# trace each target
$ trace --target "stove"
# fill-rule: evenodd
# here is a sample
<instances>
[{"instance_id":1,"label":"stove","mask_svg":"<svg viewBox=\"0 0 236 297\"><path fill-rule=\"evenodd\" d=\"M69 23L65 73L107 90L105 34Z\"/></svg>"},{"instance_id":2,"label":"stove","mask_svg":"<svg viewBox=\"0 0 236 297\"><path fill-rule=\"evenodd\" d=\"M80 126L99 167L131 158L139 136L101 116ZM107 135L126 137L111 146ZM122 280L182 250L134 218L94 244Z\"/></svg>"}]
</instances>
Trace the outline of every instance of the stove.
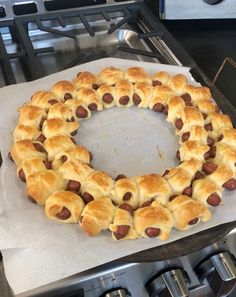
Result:
<instances>
[{"instance_id":1,"label":"stove","mask_svg":"<svg viewBox=\"0 0 236 297\"><path fill-rule=\"evenodd\" d=\"M0 6L0 87L7 85L29 81L93 60L107 57L126 58L140 61L182 66L187 66L191 68L191 73L195 80L211 88L213 96L224 113L228 114L236 125L236 115L234 106L228 101L226 97L208 78L191 57L180 46L157 17L148 6L149 1L96 0L84 1L43 0L27 1L12 1L1 1ZM236 248L236 232L235 222L221 226L214 232L206 233L183 242L178 242L149 251L141 253L95 268L23 294L19 294L18 297L33 296L59 296L78 297L83 296L126 297L190 296L194 297L205 296L210 297L219 296L236 296L236 268L235 264ZM4 297L10 295L4 291Z\"/></svg>"}]
</instances>

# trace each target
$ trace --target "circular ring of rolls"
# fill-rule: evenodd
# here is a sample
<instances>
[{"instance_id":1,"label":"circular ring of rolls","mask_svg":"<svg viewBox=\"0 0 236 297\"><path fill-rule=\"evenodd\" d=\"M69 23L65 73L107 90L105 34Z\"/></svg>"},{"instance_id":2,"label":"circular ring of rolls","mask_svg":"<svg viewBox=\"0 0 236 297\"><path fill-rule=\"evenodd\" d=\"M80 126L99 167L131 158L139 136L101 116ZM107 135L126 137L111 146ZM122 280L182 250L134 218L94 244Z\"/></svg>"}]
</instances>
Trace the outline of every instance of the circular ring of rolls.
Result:
<instances>
[{"instance_id":1,"label":"circular ring of rolls","mask_svg":"<svg viewBox=\"0 0 236 297\"><path fill-rule=\"evenodd\" d=\"M215 207L222 204L222 193L224 189L231 190L236 189L236 132L229 117L221 113L219 108L212 99L209 88L190 85L184 75L180 74L172 76L164 71L160 71L151 76L141 67L131 67L124 71L111 65L97 74L87 71L79 72L72 81L64 80L56 82L50 90L34 92L28 104L19 108L19 119L13 134L13 143L8 157L16 164L18 177L26 184L28 199L45 207L45 214L49 218L58 222L79 224L83 231L90 236L94 236L105 230L111 230L113 240L134 239L144 237L167 240L172 228L182 231L193 227L199 223L208 221L211 217L210 207ZM163 113L166 117L167 122L172 123L180 145L176 155L180 162L178 166L166 169L162 174L152 173L140 176L127 177L121 173L114 180L106 173L92 167L93 154L86 148L77 144L74 138L80 126L80 120L90 118L94 112L113 107L127 108L134 105L140 108L148 108L157 113Z\"/></svg>"}]
</instances>

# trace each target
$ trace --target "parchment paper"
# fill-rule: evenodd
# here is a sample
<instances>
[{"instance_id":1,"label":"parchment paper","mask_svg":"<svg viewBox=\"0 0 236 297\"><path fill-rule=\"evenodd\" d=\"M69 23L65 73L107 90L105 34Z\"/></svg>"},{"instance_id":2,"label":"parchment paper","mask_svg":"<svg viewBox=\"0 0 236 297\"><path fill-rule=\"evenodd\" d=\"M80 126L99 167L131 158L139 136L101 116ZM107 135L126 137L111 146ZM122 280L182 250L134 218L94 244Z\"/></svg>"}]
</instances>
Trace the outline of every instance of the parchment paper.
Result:
<instances>
[{"instance_id":1,"label":"parchment paper","mask_svg":"<svg viewBox=\"0 0 236 297\"><path fill-rule=\"evenodd\" d=\"M142 239L130 241L113 241L110 232L105 232L94 238L90 238L81 231L78 225L68 225L50 221L44 214L44 209L32 203L25 198L25 186L16 176L16 167L7 157L12 140L12 134L18 118L17 108L29 101L32 93L38 90L48 90L56 81L64 79L72 79L80 71L87 70L97 73L106 66L115 66L124 69L135 65L144 67L151 74L160 70L166 70L171 74L184 73L194 85L188 68L109 58L84 64L32 82L5 87L0 90L0 105L1 109L0 128L0 147L3 159L3 164L0 170L0 247L3 254L7 279L16 294L24 292L43 285L136 252L167 243L212 227L217 225L235 220L236 199L234 192L225 192L223 196L225 201L224 205L212 210L213 214L211 221L205 224L200 224L188 231L184 232L173 230L168 241L162 241L154 239ZM165 168L176 165L175 153L178 146L172 126L165 121L164 116L150 111L133 107L129 109L123 109L114 108L94 114L91 119L82 121L77 138L77 142L88 147L93 152L94 158L93 164L95 168L104 170L114 177L121 172L127 175L136 175L154 172L159 173L163 172Z\"/></svg>"}]
</instances>

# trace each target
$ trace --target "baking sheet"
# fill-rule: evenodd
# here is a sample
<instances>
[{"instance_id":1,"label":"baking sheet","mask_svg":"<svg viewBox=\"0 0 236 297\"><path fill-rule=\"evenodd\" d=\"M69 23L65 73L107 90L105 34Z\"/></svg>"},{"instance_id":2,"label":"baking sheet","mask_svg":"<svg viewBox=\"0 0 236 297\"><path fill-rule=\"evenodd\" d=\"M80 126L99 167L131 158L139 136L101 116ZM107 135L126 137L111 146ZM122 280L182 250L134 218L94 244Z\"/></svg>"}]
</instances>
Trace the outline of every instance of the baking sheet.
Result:
<instances>
[{"instance_id":1,"label":"baking sheet","mask_svg":"<svg viewBox=\"0 0 236 297\"><path fill-rule=\"evenodd\" d=\"M210 222L204 224L200 224L188 231L184 232L173 230L169 240L164 242L156 239L142 239L130 241L112 241L111 234L108 230L95 238L89 238L80 230L79 225L67 225L52 221L45 217L43 209L33 204L25 198L25 185L17 179L15 166L7 157L9 148L12 143L12 134L18 118L17 108L29 100L33 92L40 90L48 90L56 81L64 79L73 79L78 72L86 70L98 73L102 69L107 66L113 66L125 69L132 66L143 66L149 74L162 70L168 71L171 75L182 73L187 76L190 82L194 83L188 68L149 63L111 58L106 58L81 65L49 76L35 81L11 86L0 89L0 105L1 109L0 126L0 148L3 159L3 164L0 170L0 248L3 254L7 278L16 295L18 294L122 257L140 251L170 242L181 238L210 228L217 225L235 220L236 201L234 192L225 192L223 196L225 203L222 207L213 210L213 216ZM166 122L163 115L146 110L133 107L128 109L123 109L114 108L94 114L91 119L82 121L77 138L77 142L88 147L93 152L94 158L93 164L95 168L104 170L114 177L121 172L127 175L136 175L154 172L161 173L165 168L177 165L175 155L178 145L172 126Z\"/></svg>"}]
</instances>

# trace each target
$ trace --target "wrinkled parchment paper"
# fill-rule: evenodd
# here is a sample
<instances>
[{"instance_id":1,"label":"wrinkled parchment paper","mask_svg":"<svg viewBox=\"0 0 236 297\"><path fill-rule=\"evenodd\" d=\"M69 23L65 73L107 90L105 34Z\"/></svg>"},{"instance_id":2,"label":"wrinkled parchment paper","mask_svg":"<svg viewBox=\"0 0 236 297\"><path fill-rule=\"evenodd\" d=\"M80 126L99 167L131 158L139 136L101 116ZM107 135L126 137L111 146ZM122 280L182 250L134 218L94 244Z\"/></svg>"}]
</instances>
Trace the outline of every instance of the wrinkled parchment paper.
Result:
<instances>
[{"instance_id":1,"label":"wrinkled parchment paper","mask_svg":"<svg viewBox=\"0 0 236 297\"><path fill-rule=\"evenodd\" d=\"M43 208L33 204L25 198L25 186L16 176L16 167L7 157L12 140L12 135L18 119L17 108L29 101L32 93L38 90L48 90L56 81L64 79L73 79L79 71L87 70L97 73L106 66L114 66L124 69L135 65L144 67L148 73L152 74L163 69L173 75L177 73L183 73L193 82L188 68L126 60L108 58L87 63L43 78L32 82L5 87L0 90L0 105L1 109L0 126L0 149L2 153L3 163L0 173L0 248L3 254L7 279L16 294L24 292L130 254L170 242L212 227L217 225L235 220L236 198L235 192L224 192L224 205L213 210L213 216L210 222L204 224L200 224L188 231L184 232L173 230L169 240L164 242L156 239L143 239L128 241L112 241L111 233L107 231L94 238L90 238L81 231L78 225L68 225L52 221L46 218ZM114 178L117 174L122 173L130 176L151 173L161 173L168 167L177 165L175 155L178 145L172 126L166 122L163 115L146 110L133 107L128 109L123 109L114 108L94 114L91 119L82 121L76 141L92 151L94 158L93 164L95 168L106 171Z\"/></svg>"}]
</instances>

